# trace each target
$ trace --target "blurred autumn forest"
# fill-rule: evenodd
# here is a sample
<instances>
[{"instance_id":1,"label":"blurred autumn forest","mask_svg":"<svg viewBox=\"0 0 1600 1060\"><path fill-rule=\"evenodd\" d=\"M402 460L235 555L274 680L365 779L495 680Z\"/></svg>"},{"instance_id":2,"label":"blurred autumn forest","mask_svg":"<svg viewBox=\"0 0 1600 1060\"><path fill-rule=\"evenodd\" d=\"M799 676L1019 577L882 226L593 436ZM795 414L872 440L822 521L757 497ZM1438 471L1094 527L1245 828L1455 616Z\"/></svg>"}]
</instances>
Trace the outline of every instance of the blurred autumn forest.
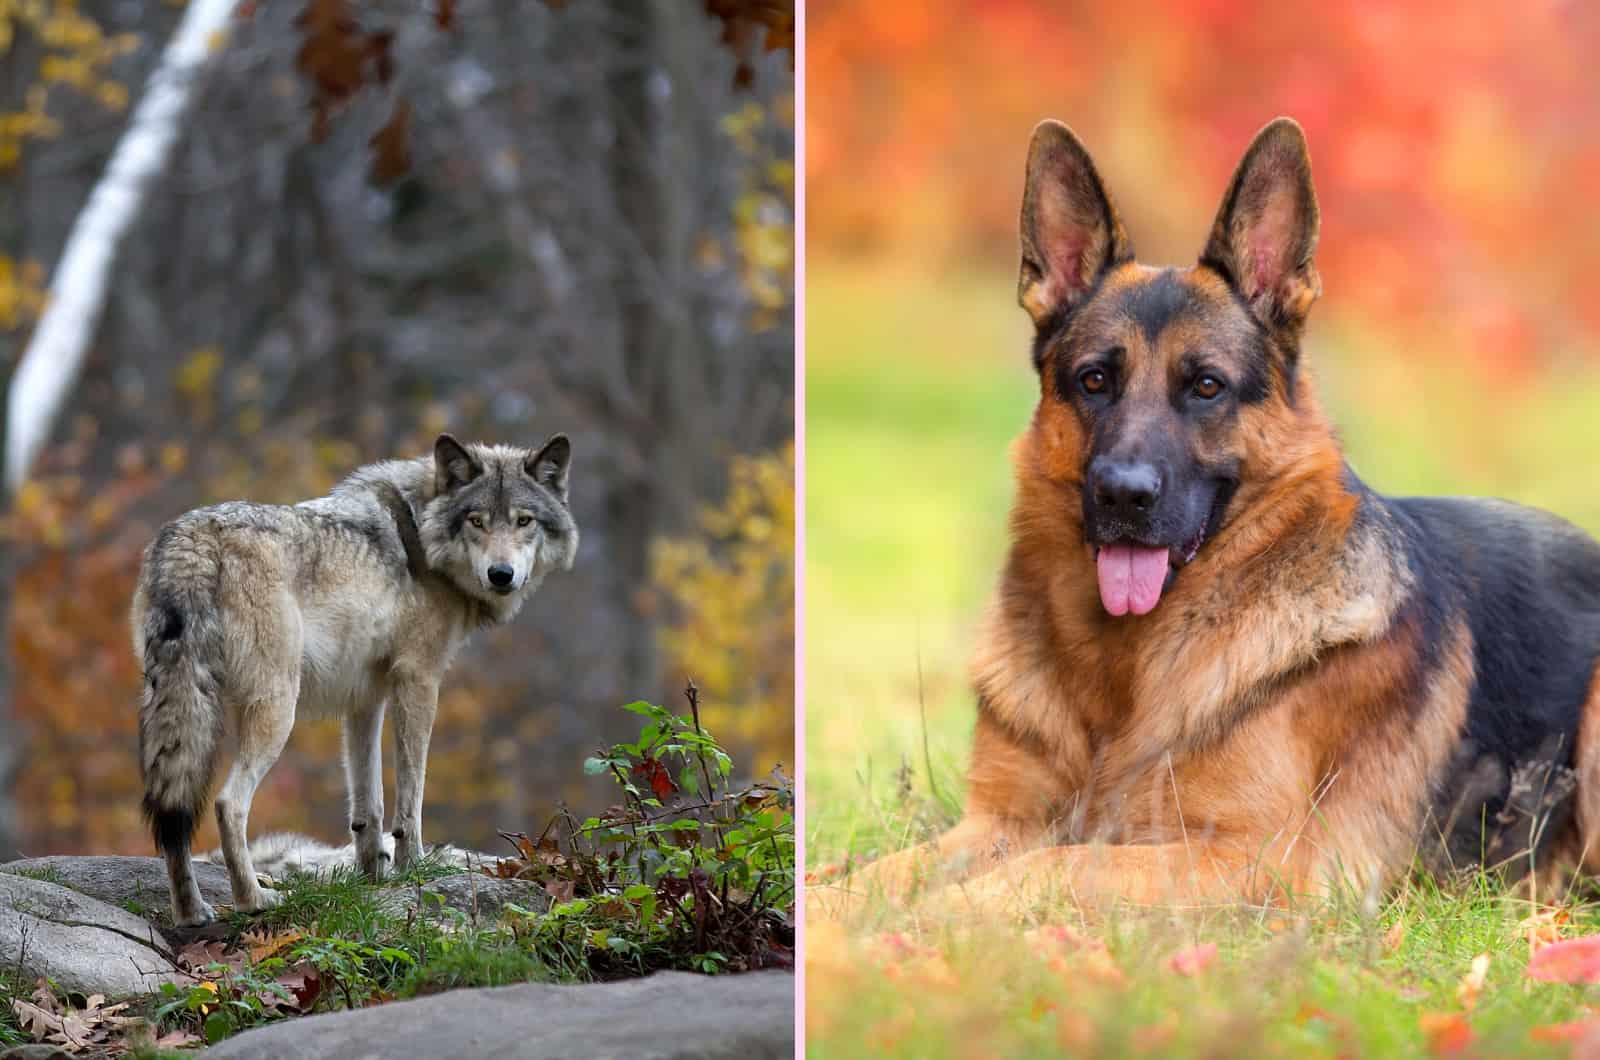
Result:
<instances>
[{"instance_id":1,"label":"blurred autumn forest","mask_svg":"<svg viewBox=\"0 0 1600 1060\"><path fill-rule=\"evenodd\" d=\"M700 683L708 724L750 776L793 761L793 4L674 0L549 3L443 0L424 5L313 0L244 0L208 41L209 57L171 158L121 246L81 378L25 483L7 500L0 557L0 614L9 624L0 663L0 852L146 852L135 751L139 667L128 646L127 609L140 551L162 522L189 508L233 497L287 503L319 494L361 462L428 451L436 432L532 445L558 429L574 438L573 508L584 535L575 571L551 578L514 624L476 635L444 683L428 772L428 839L489 848L498 829L533 830L564 800L580 813L603 810L606 788L582 777L583 755L630 732L621 704L640 697L677 706L685 675ZM0 0L0 383L27 347L64 245L185 8L111 0ZM301 723L256 801L251 833L289 828L344 841L338 722Z\"/></svg>"}]
</instances>

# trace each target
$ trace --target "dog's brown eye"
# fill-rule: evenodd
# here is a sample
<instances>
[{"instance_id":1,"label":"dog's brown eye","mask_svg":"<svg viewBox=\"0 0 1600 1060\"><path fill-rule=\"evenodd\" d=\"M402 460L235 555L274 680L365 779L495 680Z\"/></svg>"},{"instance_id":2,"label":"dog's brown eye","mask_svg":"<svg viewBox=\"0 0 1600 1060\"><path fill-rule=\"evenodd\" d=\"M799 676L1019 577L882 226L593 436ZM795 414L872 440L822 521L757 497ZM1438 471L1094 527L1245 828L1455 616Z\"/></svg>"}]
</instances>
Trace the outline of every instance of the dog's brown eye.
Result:
<instances>
[{"instance_id":1,"label":"dog's brown eye","mask_svg":"<svg viewBox=\"0 0 1600 1060\"><path fill-rule=\"evenodd\" d=\"M476 514L468 516L469 523L475 528L480 530L484 528L484 522L481 516Z\"/></svg>"},{"instance_id":2,"label":"dog's brown eye","mask_svg":"<svg viewBox=\"0 0 1600 1060\"><path fill-rule=\"evenodd\" d=\"M531 516L524 515L517 518L517 526L520 528L524 528L531 524L533 520Z\"/></svg>"},{"instance_id":3,"label":"dog's brown eye","mask_svg":"<svg viewBox=\"0 0 1600 1060\"><path fill-rule=\"evenodd\" d=\"M1206 400L1215 399L1222 391L1225 385L1217 377L1210 375L1203 375L1194 384L1193 391L1197 397Z\"/></svg>"},{"instance_id":4,"label":"dog's brown eye","mask_svg":"<svg viewBox=\"0 0 1600 1060\"><path fill-rule=\"evenodd\" d=\"M1097 395L1104 392L1108 383L1107 375L1104 370L1097 368L1090 368L1081 373L1079 377L1080 386L1086 394Z\"/></svg>"}]
</instances>

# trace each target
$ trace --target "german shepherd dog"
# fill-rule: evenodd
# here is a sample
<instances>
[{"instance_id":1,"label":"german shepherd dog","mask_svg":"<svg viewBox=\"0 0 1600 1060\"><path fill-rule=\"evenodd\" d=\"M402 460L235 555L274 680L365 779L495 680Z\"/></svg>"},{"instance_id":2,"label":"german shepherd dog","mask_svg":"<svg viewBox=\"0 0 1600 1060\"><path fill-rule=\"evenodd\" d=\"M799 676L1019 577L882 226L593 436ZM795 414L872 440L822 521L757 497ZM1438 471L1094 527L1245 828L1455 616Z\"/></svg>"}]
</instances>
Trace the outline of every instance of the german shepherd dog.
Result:
<instances>
[{"instance_id":1,"label":"german shepherd dog","mask_svg":"<svg viewBox=\"0 0 1600 1060\"><path fill-rule=\"evenodd\" d=\"M1433 869L1482 865L1542 881L1546 864L1600 868L1600 545L1558 517L1495 500L1382 497L1347 465L1303 363L1300 335L1321 285L1313 259L1320 225L1306 141L1297 123L1279 118L1257 134L1233 176L1196 266L1158 269L1140 264L1086 148L1064 124L1043 122L1032 136L1021 215L1020 302L1032 318L1040 400L1013 454L1017 486L1008 557L971 665L979 708L963 820L933 843L875 862L810 902L824 916L873 891L900 897L940 882L950 889L924 893L931 905L1018 908L1041 900L1266 901L1349 886L1371 895L1420 860Z\"/></svg>"}]
</instances>

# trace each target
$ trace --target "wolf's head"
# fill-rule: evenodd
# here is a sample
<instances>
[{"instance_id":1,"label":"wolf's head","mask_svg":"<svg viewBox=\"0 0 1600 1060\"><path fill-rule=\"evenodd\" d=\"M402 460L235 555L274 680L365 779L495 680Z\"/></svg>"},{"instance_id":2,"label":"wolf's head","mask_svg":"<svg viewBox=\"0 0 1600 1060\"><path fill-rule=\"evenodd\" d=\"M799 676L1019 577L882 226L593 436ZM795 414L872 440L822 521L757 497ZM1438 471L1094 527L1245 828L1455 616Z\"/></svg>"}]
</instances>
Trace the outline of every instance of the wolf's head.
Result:
<instances>
[{"instance_id":1,"label":"wolf's head","mask_svg":"<svg viewBox=\"0 0 1600 1060\"><path fill-rule=\"evenodd\" d=\"M1300 334L1321 285L1313 260L1318 234L1318 211L1304 136L1296 123L1280 118L1258 133L1237 169L1196 266L1156 269L1137 263L1127 233L1086 149L1066 126L1048 121L1036 128L1029 154L1021 221L1022 258L1018 297L1035 324L1034 357L1042 394L1019 464L1029 521L1072 526L1093 559L1103 608L1112 615L1147 613L1229 522L1305 468L1339 460L1300 367Z\"/></svg>"},{"instance_id":2,"label":"wolf's head","mask_svg":"<svg viewBox=\"0 0 1600 1060\"><path fill-rule=\"evenodd\" d=\"M566 435L553 435L538 451L507 446L463 445L446 433L434 445L434 493L424 507L418 528L429 567L484 604L497 620L509 620L550 570L572 568L580 534L568 506L568 476L572 447Z\"/></svg>"}]
</instances>

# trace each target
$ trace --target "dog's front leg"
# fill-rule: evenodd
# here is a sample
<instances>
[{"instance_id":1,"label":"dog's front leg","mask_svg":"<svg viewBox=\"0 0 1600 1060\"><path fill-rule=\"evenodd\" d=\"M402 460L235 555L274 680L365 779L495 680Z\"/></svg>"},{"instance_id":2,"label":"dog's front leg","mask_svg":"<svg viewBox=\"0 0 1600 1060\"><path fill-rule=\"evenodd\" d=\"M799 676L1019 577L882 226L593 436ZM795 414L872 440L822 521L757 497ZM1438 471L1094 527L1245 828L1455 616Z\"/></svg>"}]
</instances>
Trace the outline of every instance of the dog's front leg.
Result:
<instances>
[{"instance_id":1,"label":"dog's front leg","mask_svg":"<svg viewBox=\"0 0 1600 1060\"><path fill-rule=\"evenodd\" d=\"M806 917L814 919L846 919L872 907L876 901L884 909L898 909L922 892L941 892L947 883L985 872L998 863L1048 840L1049 832L1045 822L999 818L980 814L967 816L934 841L884 857L867 865L834 885L806 887Z\"/></svg>"},{"instance_id":2,"label":"dog's front leg","mask_svg":"<svg viewBox=\"0 0 1600 1060\"><path fill-rule=\"evenodd\" d=\"M1243 855L1238 847L1208 842L1141 845L1069 845L1034 850L972 880L946 887L918 904L922 913L1023 915L1041 907L1102 905L1119 900L1142 905L1157 905L1257 901L1293 887L1263 859Z\"/></svg>"},{"instance_id":3,"label":"dog's front leg","mask_svg":"<svg viewBox=\"0 0 1600 1060\"><path fill-rule=\"evenodd\" d=\"M346 716L344 723L345 759L350 810L349 825L353 833L358 865L367 876L375 880L382 878L390 855L383 848L382 835L384 811L381 748L381 738L385 704L380 699L376 704L357 710Z\"/></svg>"},{"instance_id":4,"label":"dog's front leg","mask_svg":"<svg viewBox=\"0 0 1600 1060\"><path fill-rule=\"evenodd\" d=\"M438 684L436 680L414 674L396 673L392 697L397 758L396 771L396 801L392 830L395 842L393 863L396 871L404 871L421 855L421 814L427 754L437 707Z\"/></svg>"}]
</instances>

